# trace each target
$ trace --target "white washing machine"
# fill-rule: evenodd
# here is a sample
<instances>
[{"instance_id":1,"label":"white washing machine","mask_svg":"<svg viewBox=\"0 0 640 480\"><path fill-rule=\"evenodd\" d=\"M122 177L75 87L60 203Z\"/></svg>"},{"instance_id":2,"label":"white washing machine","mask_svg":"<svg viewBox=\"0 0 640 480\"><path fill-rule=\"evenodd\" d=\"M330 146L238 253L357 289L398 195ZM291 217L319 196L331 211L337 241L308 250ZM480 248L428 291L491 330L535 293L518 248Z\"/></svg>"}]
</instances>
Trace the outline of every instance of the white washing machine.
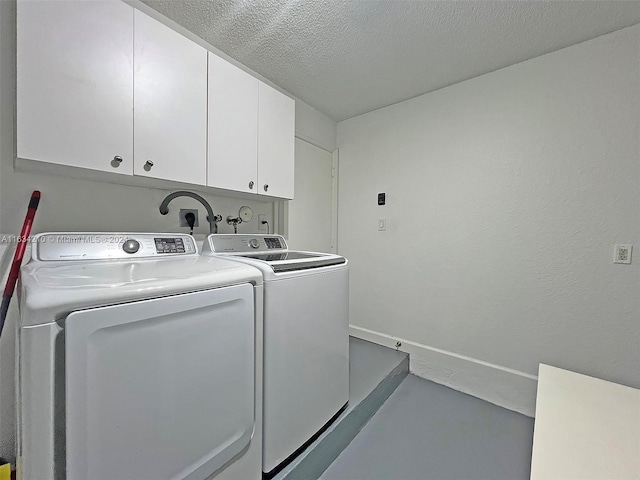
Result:
<instances>
[{"instance_id":1,"label":"white washing machine","mask_svg":"<svg viewBox=\"0 0 640 480\"><path fill-rule=\"evenodd\" d=\"M202 254L223 256L259 268L264 276L264 370L263 471L267 478L272 477L329 426L347 404L349 393L348 264L345 258L337 255L289 250L283 237L275 235L230 235L216 234L206 237Z\"/></svg>"},{"instance_id":2,"label":"white washing machine","mask_svg":"<svg viewBox=\"0 0 640 480\"><path fill-rule=\"evenodd\" d=\"M25 480L55 479L90 480L137 479L141 480L226 478L257 479L261 476L262 278L258 269L227 260L200 256L192 236L177 234L99 234L55 233L38 235L34 240L31 261L21 269L19 341L19 415L18 475Z\"/></svg>"}]
</instances>

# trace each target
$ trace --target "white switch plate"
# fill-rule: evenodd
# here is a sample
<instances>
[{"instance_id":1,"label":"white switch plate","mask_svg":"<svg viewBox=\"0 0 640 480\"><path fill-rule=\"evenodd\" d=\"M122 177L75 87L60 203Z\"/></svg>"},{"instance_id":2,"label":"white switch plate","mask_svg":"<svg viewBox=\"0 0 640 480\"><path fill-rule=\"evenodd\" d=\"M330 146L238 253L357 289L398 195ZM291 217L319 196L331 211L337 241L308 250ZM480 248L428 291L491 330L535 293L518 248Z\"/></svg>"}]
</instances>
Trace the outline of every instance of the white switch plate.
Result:
<instances>
[{"instance_id":1,"label":"white switch plate","mask_svg":"<svg viewBox=\"0 0 640 480\"><path fill-rule=\"evenodd\" d=\"M616 244L614 250L614 263L625 264L631 264L632 244Z\"/></svg>"},{"instance_id":2,"label":"white switch plate","mask_svg":"<svg viewBox=\"0 0 640 480\"><path fill-rule=\"evenodd\" d=\"M266 231L268 227L267 224L263 224L262 222L266 220L266 215L258 215L258 230L265 231Z\"/></svg>"},{"instance_id":3,"label":"white switch plate","mask_svg":"<svg viewBox=\"0 0 640 480\"><path fill-rule=\"evenodd\" d=\"M386 218L379 218L378 221L378 231L386 231Z\"/></svg>"}]
</instances>

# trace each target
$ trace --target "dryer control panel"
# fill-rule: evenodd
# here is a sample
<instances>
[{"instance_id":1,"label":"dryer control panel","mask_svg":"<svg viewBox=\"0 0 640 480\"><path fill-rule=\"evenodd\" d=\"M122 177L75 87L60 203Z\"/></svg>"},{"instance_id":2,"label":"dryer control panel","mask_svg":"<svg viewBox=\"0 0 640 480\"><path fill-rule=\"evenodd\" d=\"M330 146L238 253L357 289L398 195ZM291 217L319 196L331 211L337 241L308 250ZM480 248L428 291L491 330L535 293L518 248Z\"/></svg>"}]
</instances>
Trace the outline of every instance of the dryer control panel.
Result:
<instances>
[{"instance_id":1,"label":"dryer control panel","mask_svg":"<svg viewBox=\"0 0 640 480\"><path fill-rule=\"evenodd\" d=\"M32 259L40 261L74 261L107 259L146 258L153 258L178 255L197 255L198 251L194 239L190 235L182 234L124 233L46 233L35 236L32 240Z\"/></svg>"}]
</instances>

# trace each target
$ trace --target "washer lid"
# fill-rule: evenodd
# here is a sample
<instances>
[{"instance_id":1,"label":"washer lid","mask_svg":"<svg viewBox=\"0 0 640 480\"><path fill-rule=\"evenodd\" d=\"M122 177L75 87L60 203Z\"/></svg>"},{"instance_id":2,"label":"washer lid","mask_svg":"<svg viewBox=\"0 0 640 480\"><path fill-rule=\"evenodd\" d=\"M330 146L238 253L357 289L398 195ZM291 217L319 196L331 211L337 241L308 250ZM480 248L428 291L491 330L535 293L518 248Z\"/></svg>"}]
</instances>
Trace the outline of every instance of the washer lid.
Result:
<instances>
[{"instance_id":1,"label":"washer lid","mask_svg":"<svg viewBox=\"0 0 640 480\"><path fill-rule=\"evenodd\" d=\"M315 253L295 251L286 251L282 252L270 252L251 254L239 254L239 256L246 258L251 258L261 260L267 262L307 259L317 259L326 255Z\"/></svg>"},{"instance_id":2,"label":"washer lid","mask_svg":"<svg viewBox=\"0 0 640 480\"><path fill-rule=\"evenodd\" d=\"M266 274L271 272L278 273L292 272L336 265L346 264L347 260L343 257L335 254L289 250L284 237L277 235L262 235L252 234L248 235L212 234L205 239L202 249L202 255L207 256L213 255L224 256L246 262L258 267Z\"/></svg>"},{"instance_id":3,"label":"washer lid","mask_svg":"<svg viewBox=\"0 0 640 480\"><path fill-rule=\"evenodd\" d=\"M276 273L289 272L336 265L345 264L347 260L343 257L334 255L294 251L286 251L288 252L252 254L229 255L229 258L238 258L238 257L256 260L264 262Z\"/></svg>"},{"instance_id":4,"label":"washer lid","mask_svg":"<svg viewBox=\"0 0 640 480\"><path fill-rule=\"evenodd\" d=\"M252 234L248 235L212 234L205 239L202 249L202 256L224 256L246 262L260 268L264 274L292 272L336 265L346 264L347 260L343 257L335 254L289 250L284 237L277 235L266 235Z\"/></svg>"}]
</instances>

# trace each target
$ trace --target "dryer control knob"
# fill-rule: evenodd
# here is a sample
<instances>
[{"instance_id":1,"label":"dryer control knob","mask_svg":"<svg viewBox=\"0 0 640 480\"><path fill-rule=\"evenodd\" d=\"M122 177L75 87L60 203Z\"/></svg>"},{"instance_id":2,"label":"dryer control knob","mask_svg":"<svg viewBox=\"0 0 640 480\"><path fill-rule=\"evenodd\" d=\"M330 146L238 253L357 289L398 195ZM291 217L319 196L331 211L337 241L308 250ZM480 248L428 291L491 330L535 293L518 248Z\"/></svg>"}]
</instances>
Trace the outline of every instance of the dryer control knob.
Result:
<instances>
[{"instance_id":1,"label":"dryer control knob","mask_svg":"<svg viewBox=\"0 0 640 480\"><path fill-rule=\"evenodd\" d=\"M259 248L259 240L255 238L251 238L248 243L251 248L255 249Z\"/></svg>"},{"instance_id":2,"label":"dryer control knob","mask_svg":"<svg viewBox=\"0 0 640 480\"><path fill-rule=\"evenodd\" d=\"M133 239L129 239L124 242L124 243L122 247L125 252L130 254L134 254L135 253L139 250L140 246L139 242Z\"/></svg>"}]
</instances>

